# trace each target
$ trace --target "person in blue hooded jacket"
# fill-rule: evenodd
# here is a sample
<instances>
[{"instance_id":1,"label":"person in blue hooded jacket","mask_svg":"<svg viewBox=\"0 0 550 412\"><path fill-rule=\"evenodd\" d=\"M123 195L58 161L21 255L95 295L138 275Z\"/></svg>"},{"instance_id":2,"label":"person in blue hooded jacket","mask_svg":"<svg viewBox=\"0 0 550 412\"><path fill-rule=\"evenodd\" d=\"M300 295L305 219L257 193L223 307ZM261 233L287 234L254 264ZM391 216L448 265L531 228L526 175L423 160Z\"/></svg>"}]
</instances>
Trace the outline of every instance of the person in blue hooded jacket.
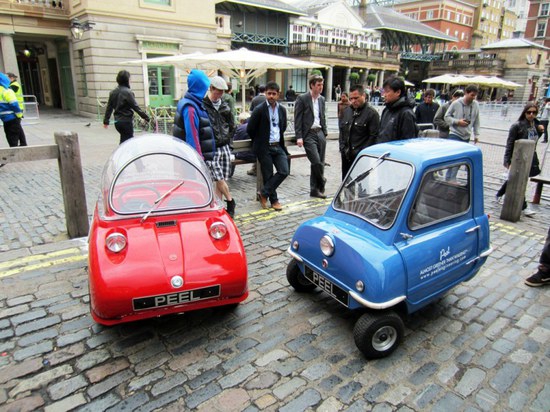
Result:
<instances>
[{"instance_id":1,"label":"person in blue hooded jacket","mask_svg":"<svg viewBox=\"0 0 550 412\"><path fill-rule=\"evenodd\" d=\"M0 73L0 120L2 120L6 138L10 147L27 146L26 140L21 138L24 134L21 124L21 120L23 114L15 93L10 87L10 79L4 73Z\"/></svg>"}]
</instances>

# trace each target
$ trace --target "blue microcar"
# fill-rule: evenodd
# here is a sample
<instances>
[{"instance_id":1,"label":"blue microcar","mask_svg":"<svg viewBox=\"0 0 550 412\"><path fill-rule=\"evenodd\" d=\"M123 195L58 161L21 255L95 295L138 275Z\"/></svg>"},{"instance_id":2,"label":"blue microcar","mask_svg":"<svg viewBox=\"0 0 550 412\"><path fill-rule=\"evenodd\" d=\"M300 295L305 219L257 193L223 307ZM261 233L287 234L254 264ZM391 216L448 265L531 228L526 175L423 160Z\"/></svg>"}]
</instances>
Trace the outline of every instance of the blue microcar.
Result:
<instances>
[{"instance_id":1,"label":"blue microcar","mask_svg":"<svg viewBox=\"0 0 550 412\"><path fill-rule=\"evenodd\" d=\"M305 222L295 232L288 251L292 258L287 267L287 280L297 292L307 292L319 288L346 307L365 311L354 326L354 339L357 346L367 358L381 358L393 352L402 339L404 331L403 316L415 311L430 303L458 284L472 278L479 270L492 250L490 246L488 216L484 213L482 152L476 146L446 139L412 139L371 146L360 153L324 215Z\"/></svg>"}]
</instances>

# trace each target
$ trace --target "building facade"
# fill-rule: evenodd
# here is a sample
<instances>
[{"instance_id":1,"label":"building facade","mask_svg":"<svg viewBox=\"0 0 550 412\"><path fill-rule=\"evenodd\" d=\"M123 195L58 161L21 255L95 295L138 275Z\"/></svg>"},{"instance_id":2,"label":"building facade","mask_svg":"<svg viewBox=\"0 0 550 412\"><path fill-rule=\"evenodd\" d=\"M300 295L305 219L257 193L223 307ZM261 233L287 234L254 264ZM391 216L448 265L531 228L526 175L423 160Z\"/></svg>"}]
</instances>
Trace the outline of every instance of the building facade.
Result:
<instances>
[{"instance_id":1,"label":"building facade","mask_svg":"<svg viewBox=\"0 0 550 412\"><path fill-rule=\"evenodd\" d=\"M530 0L530 4L525 31L525 38L550 48L550 0Z\"/></svg>"},{"instance_id":2,"label":"building facade","mask_svg":"<svg viewBox=\"0 0 550 412\"><path fill-rule=\"evenodd\" d=\"M139 105L151 106L172 105L182 96L185 73L173 68L149 66L129 66L120 63L128 60L195 52L216 52L217 32L214 0L120 0L114 3L89 0L54 1L50 0L22 0L18 2L0 0L0 49L2 71L18 72L25 94L36 96L38 104L70 110L83 114L96 115L106 100L110 90L116 86L115 78L118 71L124 68L131 73L131 85Z\"/></svg>"},{"instance_id":3,"label":"building facade","mask_svg":"<svg viewBox=\"0 0 550 412\"><path fill-rule=\"evenodd\" d=\"M423 23L457 39L455 42L450 42L445 45L447 51L467 49L471 47L474 19L476 7L466 1L454 0L404 0L392 6L395 10L415 20L421 21Z\"/></svg>"},{"instance_id":4,"label":"building facade","mask_svg":"<svg viewBox=\"0 0 550 412\"><path fill-rule=\"evenodd\" d=\"M470 0L476 7L476 12L474 18L474 32L472 36L471 49L478 49L485 45L512 38L516 27L517 15L512 11L506 8L504 0Z\"/></svg>"}]
</instances>

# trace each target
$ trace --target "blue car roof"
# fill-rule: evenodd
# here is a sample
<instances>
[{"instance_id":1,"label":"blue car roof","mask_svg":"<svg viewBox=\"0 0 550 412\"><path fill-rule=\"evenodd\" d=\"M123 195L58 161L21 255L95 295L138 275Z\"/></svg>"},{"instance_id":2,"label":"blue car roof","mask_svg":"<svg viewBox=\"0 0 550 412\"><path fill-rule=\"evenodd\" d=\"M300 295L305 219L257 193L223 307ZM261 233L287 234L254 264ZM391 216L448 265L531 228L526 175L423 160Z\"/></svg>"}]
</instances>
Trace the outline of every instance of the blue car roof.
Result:
<instances>
[{"instance_id":1,"label":"blue car roof","mask_svg":"<svg viewBox=\"0 0 550 412\"><path fill-rule=\"evenodd\" d=\"M390 153L389 158L405 161L414 164L417 169L428 167L432 164L436 164L454 159L467 157L472 159L473 162L481 161L482 156L481 151L477 146L453 140L440 138L416 138L378 144L371 146L363 150L360 154L366 154L379 156L387 152Z\"/></svg>"}]
</instances>

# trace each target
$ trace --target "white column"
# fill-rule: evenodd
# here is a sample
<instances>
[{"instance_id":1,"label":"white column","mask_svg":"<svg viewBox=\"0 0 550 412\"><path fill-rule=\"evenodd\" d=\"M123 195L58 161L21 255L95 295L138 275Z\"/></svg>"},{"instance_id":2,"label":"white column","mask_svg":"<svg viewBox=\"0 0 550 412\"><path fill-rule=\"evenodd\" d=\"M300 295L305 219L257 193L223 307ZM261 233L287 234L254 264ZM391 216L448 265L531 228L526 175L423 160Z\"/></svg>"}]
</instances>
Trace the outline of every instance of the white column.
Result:
<instances>
[{"instance_id":1,"label":"white column","mask_svg":"<svg viewBox=\"0 0 550 412\"><path fill-rule=\"evenodd\" d=\"M378 87L382 87L383 85L384 79L384 75L385 71L381 69L378 75Z\"/></svg>"},{"instance_id":2,"label":"white column","mask_svg":"<svg viewBox=\"0 0 550 412\"><path fill-rule=\"evenodd\" d=\"M331 102L333 98L332 93L333 95L333 67L329 66L327 70L327 78L324 85L325 89L325 97L327 102Z\"/></svg>"},{"instance_id":3,"label":"white column","mask_svg":"<svg viewBox=\"0 0 550 412\"><path fill-rule=\"evenodd\" d=\"M15 74L19 77L16 52L12 35L8 34L0 34L1 57L3 65L4 72L11 72Z\"/></svg>"}]
</instances>

